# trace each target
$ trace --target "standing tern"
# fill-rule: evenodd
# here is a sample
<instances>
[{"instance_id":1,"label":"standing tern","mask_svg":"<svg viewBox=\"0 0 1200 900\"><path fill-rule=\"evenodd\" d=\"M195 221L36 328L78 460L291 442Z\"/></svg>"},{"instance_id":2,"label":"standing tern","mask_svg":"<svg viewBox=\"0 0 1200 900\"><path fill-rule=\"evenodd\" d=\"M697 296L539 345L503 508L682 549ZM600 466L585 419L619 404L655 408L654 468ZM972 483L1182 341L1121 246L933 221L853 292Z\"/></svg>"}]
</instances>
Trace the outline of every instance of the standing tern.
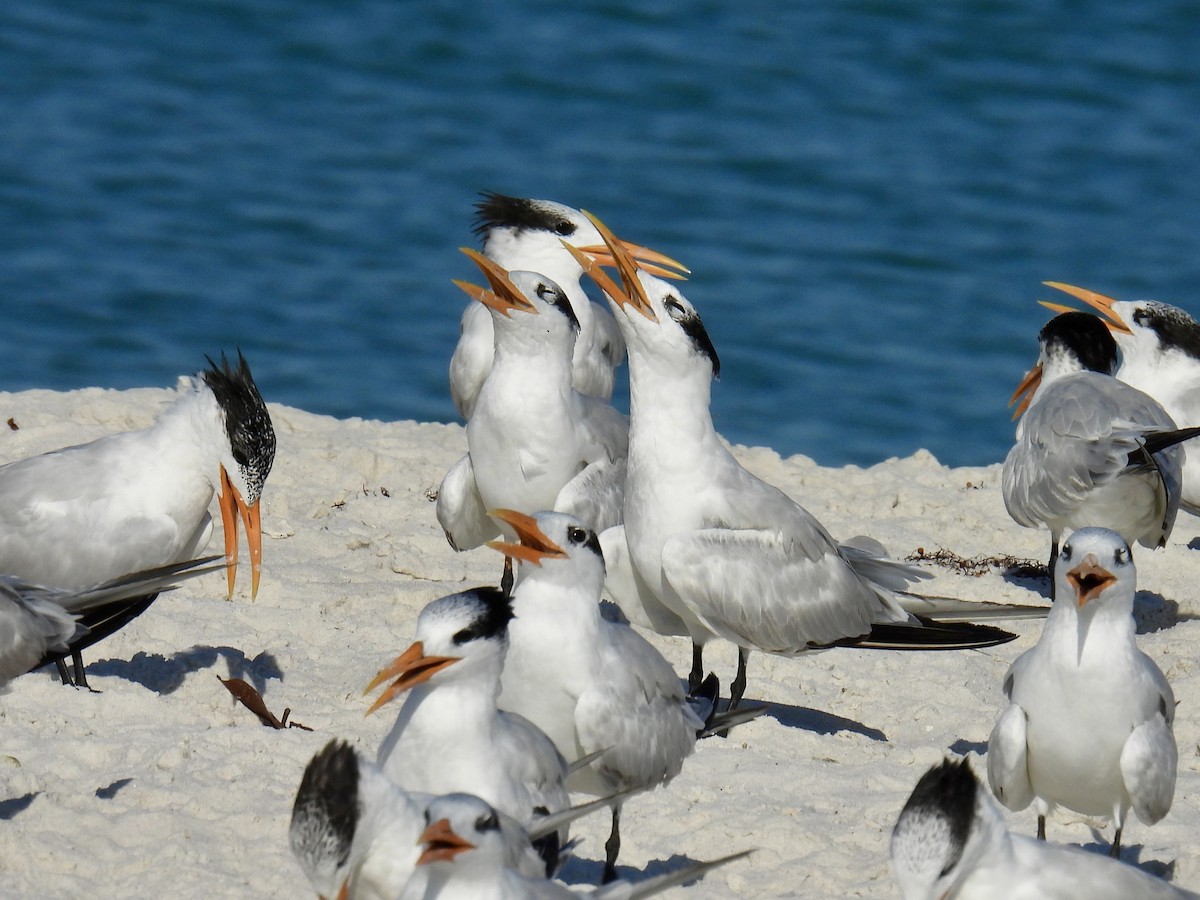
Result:
<instances>
[{"instance_id":1,"label":"standing tern","mask_svg":"<svg viewBox=\"0 0 1200 900\"><path fill-rule=\"evenodd\" d=\"M1149 395L1159 402L1179 427L1200 426L1200 323L1184 310L1166 303L1150 300L1120 301L1086 289L1056 282L1045 282L1050 286L1072 295L1100 312L1103 321L1113 335L1121 353L1121 360L1115 374L1119 380ZM1200 515L1200 452L1186 454L1181 505L1188 512ZM1073 311L1070 307L1044 301L1045 306L1059 312Z\"/></svg>"},{"instance_id":2,"label":"standing tern","mask_svg":"<svg viewBox=\"0 0 1200 900\"><path fill-rule=\"evenodd\" d=\"M1006 807L1019 811L1035 801L1038 817L1038 837L1045 838L1045 816L1058 805L1089 816L1111 817L1117 826L1110 854L1118 856L1124 822L1131 807L1143 823L1153 824L1166 815L1171 806L1176 779L1177 751L1172 729L1176 704L1169 682L1152 659L1137 648L1132 613L1137 575L1128 544L1113 530L1088 527L1075 531L1064 546L1057 563L1054 601L1038 643L1015 660L1005 677L1004 692L1010 702L989 737L988 774L992 790Z\"/></svg>"},{"instance_id":3,"label":"standing tern","mask_svg":"<svg viewBox=\"0 0 1200 900\"><path fill-rule=\"evenodd\" d=\"M494 318L495 359L466 428L468 452L446 475L439 490L436 513L451 545L459 550L471 549L500 534L497 523L485 514L489 508L515 508L529 513L552 508L574 512L594 527L603 528L620 521L628 431L627 419L605 401L581 394L571 386L571 349L579 324L565 294L555 283L532 271L507 273L486 257L464 248L488 279L492 290L461 284Z\"/></svg>"},{"instance_id":4,"label":"standing tern","mask_svg":"<svg viewBox=\"0 0 1200 900\"><path fill-rule=\"evenodd\" d=\"M148 605L145 597L171 588L176 582L218 570L224 566L197 568L220 558L214 556L175 564L125 576L80 590L44 587L10 576L0 576L0 691L14 678L90 646L112 633L142 612Z\"/></svg>"},{"instance_id":5,"label":"standing tern","mask_svg":"<svg viewBox=\"0 0 1200 900\"><path fill-rule=\"evenodd\" d=\"M0 466L0 572L34 583L58 588L81 588L130 573L194 557L208 542L213 527L208 507L214 492L219 491L231 596L238 558L237 515L245 525L252 563L252 598L257 592L261 563L260 496L274 459L275 437L269 414L241 352L235 366L223 359L181 385L179 398L147 429L116 434ZM75 654L76 680L86 685L81 659Z\"/></svg>"},{"instance_id":6,"label":"standing tern","mask_svg":"<svg viewBox=\"0 0 1200 900\"><path fill-rule=\"evenodd\" d=\"M440 598L427 605L418 616L415 642L373 679L367 692L391 678L395 681L377 697L368 714L401 694L407 694L396 720L379 749L377 762L386 774L404 788L432 793L465 792L477 795L528 827L541 814L560 812L569 806L565 783L569 769L550 739L524 717L498 710L500 678L508 643L507 629L513 614L509 597L495 588L481 588ZM547 860L557 859L557 845L551 840L545 842ZM556 835L560 842L566 840L565 828Z\"/></svg>"},{"instance_id":7,"label":"standing tern","mask_svg":"<svg viewBox=\"0 0 1200 900\"><path fill-rule=\"evenodd\" d=\"M609 570L608 591L635 621L663 621L671 634L682 624L693 643L693 666L688 686L695 688L703 677L702 646L716 636L739 646L738 673L731 685L731 709L739 703L746 685L746 666L751 649L788 656L837 644L866 642L880 636L879 626L891 626L887 646L944 646L947 637L958 646L994 644L1014 637L984 626L950 625L927 629L903 609L893 592L923 576L918 569L883 558L862 546L839 545L812 515L784 493L745 470L726 448L713 426L709 406L712 380L719 370L718 355L694 307L670 285L640 269L594 218L616 263L624 287L617 286L594 262L571 250L607 295L627 345L631 394L628 466L622 524L600 537Z\"/></svg>"},{"instance_id":8,"label":"standing tern","mask_svg":"<svg viewBox=\"0 0 1200 900\"><path fill-rule=\"evenodd\" d=\"M547 734L565 758L576 759L601 751L599 758L571 775L569 789L599 795L666 784L680 772L685 758L693 752L698 735L734 724L701 707L703 700L690 703L673 668L657 650L628 625L603 619L599 605L606 570L597 535L572 516L545 511L531 517L512 510L495 510L492 514L515 530L520 543L492 542L491 547L521 562L519 578L512 595L513 620L509 625L509 648L502 676L500 707L526 717ZM613 805L611 834L606 844L605 882L615 879L619 842L620 803ZM748 711L751 717L763 711L762 707Z\"/></svg>"},{"instance_id":9,"label":"standing tern","mask_svg":"<svg viewBox=\"0 0 1200 900\"><path fill-rule=\"evenodd\" d=\"M638 882L616 881L598 888L572 889L541 876L518 870L511 865L509 841L503 831L500 817L485 803L469 796L448 796L430 804L427 818L431 822L421 836L422 852L417 864L418 872L399 896L401 900L571 900L633 900L654 895L674 886L700 878L710 870L748 855L748 850L709 862L702 862Z\"/></svg>"},{"instance_id":10,"label":"standing tern","mask_svg":"<svg viewBox=\"0 0 1200 900\"><path fill-rule=\"evenodd\" d=\"M1046 526L1051 532L1050 566L1054 566L1060 539L1065 531L1088 525L1111 527L1131 544L1137 541L1148 547L1163 546L1172 529L1180 501L1184 452L1178 443L1200 433L1200 428L1179 430L1162 406L1148 395L1115 379L1118 347L1109 332L1094 315L1070 311L1056 316L1041 329L1039 359L1012 395L1020 419L1015 442L1003 465L1002 490L1006 507L1015 522L1026 527Z\"/></svg>"},{"instance_id":11,"label":"standing tern","mask_svg":"<svg viewBox=\"0 0 1200 900\"><path fill-rule=\"evenodd\" d=\"M483 253L505 270L537 271L558 284L567 296L580 327L571 360L572 382L580 393L608 401L613 391L614 372L624 358L624 344L607 308L589 300L580 283L582 268L563 247L563 240L603 262L610 261L600 235L586 217L576 209L551 201L512 197L488 191L476 205L477 218L473 230L483 241ZM474 303L463 312L461 334L450 364L451 395L460 414L468 421L472 416L478 395L493 363L493 320ZM647 248L623 241L623 246L635 257L667 268L651 265L659 274L671 275L670 269L688 271L680 263Z\"/></svg>"},{"instance_id":12,"label":"standing tern","mask_svg":"<svg viewBox=\"0 0 1200 900\"><path fill-rule=\"evenodd\" d=\"M1063 847L1010 833L996 804L980 786L966 759L956 762L947 760L923 774L900 814L891 836L891 862L904 900L1133 900L1200 900L1199 895L1175 887L1134 867L1078 848Z\"/></svg>"}]
</instances>

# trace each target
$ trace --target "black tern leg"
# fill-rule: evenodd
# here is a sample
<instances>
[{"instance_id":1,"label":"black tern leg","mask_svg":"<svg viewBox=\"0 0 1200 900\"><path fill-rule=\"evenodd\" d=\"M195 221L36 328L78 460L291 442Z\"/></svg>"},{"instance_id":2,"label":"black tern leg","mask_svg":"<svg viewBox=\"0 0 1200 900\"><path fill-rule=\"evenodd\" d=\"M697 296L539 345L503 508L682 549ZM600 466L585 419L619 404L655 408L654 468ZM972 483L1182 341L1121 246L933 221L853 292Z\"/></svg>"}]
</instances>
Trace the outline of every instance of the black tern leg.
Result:
<instances>
[{"instance_id":1,"label":"black tern leg","mask_svg":"<svg viewBox=\"0 0 1200 900\"><path fill-rule=\"evenodd\" d=\"M620 847L619 823L620 811L620 806L613 806L612 811L612 827L610 835L605 844L606 860L601 884L607 884L617 879L616 862Z\"/></svg>"},{"instance_id":2,"label":"black tern leg","mask_svg":"<svg viewBox=\"0 0 1200 900\"><path fill-rule=\"evenodd\" d=\"M692 668L688 678L688 692L693 693L698 690L704 681L703 658L703 645L693 643L692 648Z\"/></svg>"},{"instance_id":3,"label":"black tern leg","mask_svg":"<svg viewBox=\"0 0 1200 900\"><path fill-rule=\"evenodd\" d=\"M70 675L65 662L65 658L61 657L54 661L61 683L64 685L74 686L74 682Z\"/></svg>"},{"instance_id":4,"label":"black tern leg","mask_svg":"<svg viewBox=\"0 0 1200 900\"><path fill-rule=\"evenodd\" d=\"M1039 815L1038 818L1037 839L1044 841L1046 840L1045 822L1045 815Z\"/></svg>"},{"instance_id":5,"label":"black tern leg","mask_svg":"<svg viewBox=\"0 0 1200 900\"><path fill-rule=\"evenodd\" d=\"M511 557L506 556L504 559L504 565L500 587L502 591L505 595L511 595L514 578Z\"/></svg>"},{"instance_id":6,"label":"black tern leg","mask_svg":"<svg viewBox=\"0 0 1200 900\"><path fill-rule=\"evenodd\" d=\"M730 700L727 709L732 710L737 708L741 701L747 684L747 666L749 655L749 650L739 647L737 673L730 686Z\"/></svg>"},{"instance_id":7,"label":"black tern leg","mask_svg":"<svg viewBox=\"0 0 1200 900\"><path fill-rule=\"evenodd\" d=\"M1116 830L1114 840L1109 852L1109 856L1113 858L1119 858L1120 852L1122 832L1122 828L1118 827Z\"/></svg>"}]
</instances>

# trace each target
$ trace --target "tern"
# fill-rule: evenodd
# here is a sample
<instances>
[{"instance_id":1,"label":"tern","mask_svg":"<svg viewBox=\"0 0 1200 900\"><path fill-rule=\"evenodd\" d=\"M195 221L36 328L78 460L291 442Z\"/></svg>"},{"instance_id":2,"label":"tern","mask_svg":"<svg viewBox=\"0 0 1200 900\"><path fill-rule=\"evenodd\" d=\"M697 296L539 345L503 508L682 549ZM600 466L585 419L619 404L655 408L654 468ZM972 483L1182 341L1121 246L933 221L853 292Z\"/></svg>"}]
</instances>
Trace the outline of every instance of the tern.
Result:
<instances>
[{"instance_id":1,"label":"tern","mask_svg":"<svg viewBox=\"0 0 1200 900\"><path fill-rule=\"evenodd\" d=\"M1038 815L1038 837L1045 838L1045 816L1058 805L1089 816L1111 817L1116 827L1110 855L1119 855L1123 825L1131 808L1146 825L1159 821L1170 810L1176 781L1177 749L1172 731L1176 705L1171 687L1159 667L1137 647L1132 613L1137 573L1128 544L1113 530L1087 527L1073 532L1057 560L1055 597L1038 643L1015 660L1003 682L1009 703L990 734L987 762L989 781L999 801L1012 810L1022 810L1034 801Z\"/></svg>"},{"instance_id":2,"label":"tern","mask_svg":"<svg viewBox=\"0 0 1200 900\"><path fill-rule=\"evenodd\" d=\"M1003 465L1002 490L1006 508L1017 523L1026 527L1047 527L1051 534L1050 568L1055 564L1060 539L1066 531L1088 525L1111 527L1131 544L1136 541L1153 548L1165 545L1179 508L1184 450L1177 444L1200 433L1200 428L1180 429L1159 403L1144 393L1115 379L1118 346L1097 316L1070 311L1052 318L1039 333L1040 359L1020 383L1010 402L1018 403L1015 416L1021 416L1015 442Z\"/></svg>"},{"instance_id":3,"label":"tern","mask_svg":"<svg viewBox=\"0 0 1200 900\"><path fill-rule=\"evenodd\" d=\"M366 692L393 678L368 711L368 715L402 693L407 695L396 720L379 749L377 762L387 776L406 789L434 793L465 792L477 795L527 827L540 815L561 812L569 806L565 782L570 770L550 739L524 717L499 710L500 677L508 642L507 629L513 614L509 596L494 588L480 588L434 600L418 616L415 642L373 679ZM564 828L543 843L549 865L553 866L566 835Z\"/></svg>"},{"instance_id":4,"label":"tern","mask_svg":"<svg viewBox=\"0 0 1200 900\"><path fill-rule=\"evenodd\" d=\"M505 270L532 270L557 283L567 296L580 327L571 362L572 382L579 393L609 400L614 386L614 372L624 358L624 344L607 308L589 300L580 283L582 268L563 247L564 240L602 262L608 262L608 253L592 223L578 210L552 201L512 197L488 191L476 206L477 218L473 230L483 241L483 253ZM470 304L464 312L461 323L461 335L450 365L451 394L457 409L466 421L472 417L477 398L493 361L493 321L478 305ZM686 273L687 269L674 260L640 245L623 242L625 249L637 258L647 261L658 274L672 275L671 269Z\"/></svg>"},{"instance_id":5,"label":"tern","mask_svg":"<svg viewBox=\"0 0 1200 900\"><path fill-rule=\"evenodd\" d=\"M448 471L439 489L436 513L450 543L457 550L471 549L501 534L496 522L485 514L489 508L514 508L529 513L552 508L574 512L594 527L603 528L620 521L628 427L627 418L603 400L581 394L571 386L571 348L580 324L565 294L553 281L533 272L507 272L482 255L463 248L487 276L491 290L459 283L494 318L495 358L466 427L468 453Z\"/></svg>"},{"instance_id":6,"label":"tern","mask_svg":"<svg viewBox=\"0 0 1200 900\"><path fill-rule=\"evenodd\" d=\"M220 557L210 556L128 575L80 590L44 587L10 576L0 576L0 691L16 677L80 651L113 633L147 608L149 603L145 598L170 589L176 582L219 570L224 566L200 568Z\"/></svg>"},{"instance_id":7,"label":"tern","mask_svg":"<svg viewBox=\"0 0 1200 900\"><path fill-rule=\"evenodd\" d=\"M1119 380L1149 395L1159 402L1179 427L1200 426L1200 323L1184 310L1166 303L1152 300L1120 301L1086 289L1057 282L1044 282L1049 286L1062 290L1098 310L1120 349L1121 360L1115 374ZM1181 506L1189 512L1200 515L1200 453L1188 453L1185 460ZM1071 307L1043 301L1045 306L1058 312L1071 312Z\"/></svg>"},{"instance_id":8,"label":"tern","mask_svg":"<svg viewBox=\"0 0 1200 900\"><path fill-rule=\"evenodd\" d=\"M1128 900L1197 900L1200 896L1175 887L1132 866L1079 849L1050 844L1010 833L994 800L981 788L966 759L956 762L948 759L922 775L900 814L891 836L891 862L904 900Z\"/></svg>"},{"instance_id":9,"label":"tern","mask_svg":"<svg viewBox=\"0 0 1200 900\"><path fill-rule=\"evenodd\" d=\"M673 668L657 650L627 624L603 618L600 605L606 567L596 533L571 516L546 511L531 517L513 510L496 510L491 514L513 528L521 543L492 542L490 546L521 563L511 602L515 618L509 625L509 648L502 676L501 708L523 715L544 731L566 758L577 759L601 751L601 755L589 765L573 773L567 784L571 790L600 795L664 785L677 776L699 737L736 724L725 715L713 715L712 698L687 698ZM613 805L611 834L606 844L605 882L614 880L620 844L620 803ZM745 711L750 718L764 711L765 707Z\"/></svg>"},{"instance_id":10,"label":"tern","mask_svg":"<svg viewBox=\"0 0 1200 900\"><path fill-rule=\"evenodd\" d=\"M600 536L608 571L607 590L632 620L668 634L688 633L693 643L693 666L688 685L694 689L703 678L702 646L714 637L730 641L739 647L738 673L731 685L731 709L738 705L745 689L747 660L752 649L787 656L837 644L856 643L866 646L882 638L882 626L890 626L884 645L913 647L985 645L1012 639L1013 635L981 625L926 627L902 608L893 592L924 576L918 569L882 557L871 548L838 544L815 517L787 495L748 472L736 461L714 428L709 407L712 380L720 372L717 352L695 308L672 286L639 268L599 221L593 220L607 243L624 285L620 288L592 260L572 249L580 263L607 295L627 346L631 395L629 449L622 524Z\"/></svg>"},{"instance_id":11,"label":"tern","mask_svg":"<svg viewBox=\"0 0 1200 900\"><path fill-rule=\"evenodd\" d=\"M421 836L422 852L418 862L418 872L399 896L401 900L543 900L634 900L655 895L671 887L697 879L715 868L746 856L750 851L733 854L713 861L698 863L638 882L616 881L598 888L573 889L546 878L515 869L511 864L510 840L503 830L500 817L490 807L473 797L443 797L436 806L431 804L427 818L432 820Z\"/></svg>"},{"instance_id":12,"label":"tern","mask_svg":"<svg viewBox=\"0 0 1200 900\"><path fill-rule=\"evenodd\" d=\"M237 516L246 527L252 567L252 597L257 594L261 564L260 496L274 459L275 436L269 415L243 355L234 366L225 358L181 383L179 398L148 429L108 435L86 444L61 449L0 466L0 572L48 587L81 588L124 575L195 557L207 545L213 525L207 508L217 490L224 529L229 592L232 596L238 556ZM81 659L75 654L76 681L86 685Z\"/></svg>"}]
</instances>

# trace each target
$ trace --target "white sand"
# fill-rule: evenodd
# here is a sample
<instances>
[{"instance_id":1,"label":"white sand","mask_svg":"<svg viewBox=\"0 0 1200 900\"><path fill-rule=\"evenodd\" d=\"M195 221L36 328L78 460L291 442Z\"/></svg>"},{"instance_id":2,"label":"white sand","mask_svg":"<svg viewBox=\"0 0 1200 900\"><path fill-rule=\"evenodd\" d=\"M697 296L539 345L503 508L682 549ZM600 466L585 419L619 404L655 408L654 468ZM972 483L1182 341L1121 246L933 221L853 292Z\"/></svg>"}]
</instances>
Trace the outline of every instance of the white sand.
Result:
<instances>
[{"instance_id":1,"label":"white sand","mask_svg":"<svg viewBox=\"0 0 1200 900\"><path fill-rule=\"evenodd\" d=\"M365 719L362 689L377 669L411 642L416 613L431 599L498 578L500 558L486 548L457 555L445 544L429 498L446 469L466 450L464 430L455 426L334 419L271 405L280 448L264 497L264 574L257 602L249 601L247 570L232 603L226 601L223 575L208 576L162 598L140 620L85 654L95 694L61 687L47 670L17 680L0 704L0 895L74 897L303 897L312 895L287 847L287 828L293 796L305 763L332 735L350 739L372 755L389 724L387 712ZM752 656L747 697L771 703L769 714L725 739L704 740L673 784L626 805L621 863L628 875L756 846L758 853L670 896L703 897L896 897L887 857L889 829L919 775L949 750L980 754L1001 704L1000 681L1010 661L1036 639L1041 623L1019 621L1017 642L982 652L909 653L838 650L798 659ZM1000 466L948 470L925 452L869 468L826 469L801 456L784 460L768 449L736 448L743 463L805 504L837 537L872 534L899 556L946 547L966 557L1002 553L1042 559L1049 549L1047 535L1014 526L998 493ZM1200 521L1182 514L1170 546L1154 553L1139 549L1141 646L1161 664L1178 696L1179 779L1173 810L1157 827L1128 823L1124 858L1156 871L1173 866L1175 883L1200 889L1200 832L1196 653L1200 553L1186 547L1200 532ZM0 429L0 460L9 460L149 423L174 394L166 390L92 391L65 394L37 391L0 396L0 423L13 416L20 430ZM927 565L938 577L923 587L928 594L1037 603L1046 585L1010 582L994 571L974 579ZM313 731L267 729L229 696L216 677L238 676L256 684L277 716L286 708ZM608 823L602 814L575 829L586 841L565 874L578 881L598 877ZM1099 848L1085 823L1063 819L1050 825L1050 838ZM713 645L707 660L727 685L736 655L730 645ZM651 637L682 673L691 662L685 640ZM1015 831L1034 832L1032 809L1008 817Z\"/></svg>"}]
</instances>

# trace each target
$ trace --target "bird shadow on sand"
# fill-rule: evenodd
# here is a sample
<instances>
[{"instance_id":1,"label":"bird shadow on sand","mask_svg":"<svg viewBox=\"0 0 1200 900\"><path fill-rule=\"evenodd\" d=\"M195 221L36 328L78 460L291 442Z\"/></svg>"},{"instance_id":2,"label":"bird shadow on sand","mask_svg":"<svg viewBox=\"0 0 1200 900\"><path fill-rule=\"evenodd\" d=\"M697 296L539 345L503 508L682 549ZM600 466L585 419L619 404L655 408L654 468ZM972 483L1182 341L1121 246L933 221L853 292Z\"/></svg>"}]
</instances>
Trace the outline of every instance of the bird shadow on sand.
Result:
<instances>
[{"instance_id":1,"label":"bird shadow on sand","mask_svg":"<svg viewBox=\"0 0 1200 900\"><path fill-rule=\"evenodd\" d=\"M1134 616L1137 634L1145 634L1152 633L1170 628L1185 621L1195 620L1200 616L1179 613L1179 603L1153 591L1139 590L1135 593L1134 608ZM1040 595L1050 601L1050 583L1048 577L1030 577L1022 574L1006 573L1003 577L1005 581Z\"/></svg>"},{"instance_id":2,"label":"bird shadow on sand","mask_svg":"<svg viewBox=\"0 0 1200 900\"><path fill-rule=\"evenodd\" d=\"M264 651L250 660L242 651L231 647L198 645L168 657L158 654L137 653L129 660L109 659L96 661L87 666L88 675L113 676L137 683L161 695L171 694L181 686L186 676L194 672L213 667L220 658L226 660L230 678L240 678L252 684L260 693L264 691L268 679L283 680L283 675L273 654Z\"/></svg>"},{"instance_id":3,"label":"bird shadow on sand","mask_svg":"<svg viewBox=\"0 0 1200 900\"><path fill-rule=\"evenodd\" d=\"M831 735L843 732L858 734L878 742L887 742L888 738L884 732L851 719L826 712L809 708L755 700L748 700L746 705L760 705L766 708L764 715L774 719L784 726L803 730L822 735Z\"/></svg>"},{"instance_id":4,"label":"bird shadow on sand","mask_svg":"<svg viewBox=\"0 0 1200 900\"><path fill-rule=\"evenodd\" d=\"M948 747L949 751L963 757L967 756L972 751L980 757L985 756L988 748L987 741L968 741L964 739L958 739Z\"/></svg>"},{"instance_id":5,"label":"bird shadow on sand","mask_svg":"<svg viewBox=\"0 0 1200 900\"><path fill-rule=\"evenodd\" d=\"M4 800L0 800L0 821L10 821L30 806L40 792L31 792L22 796Z\"/></svg>"},{"instance_id":6,"label":"bird shadow on sand","mask_svg":"<svg viewBox=\"0 0 1200 900\"><path fill-rule=\"evenodd\" d=\"M665 860L650 860L644 869L618 864L616 868L618 877L635 884L640 881L687 867L696 864L699 860L680 854L676 854ZM577 885L589 884L594 885L599 884L604 872L604 861L587 859L572 855L557 877L568 884ZM684 884L692 884L699 879L694 879Z\"/></svg>"},{"instance_id":7,"label":"bird shadow on sand","mask_svg":"<svg viewBox=\"0 0 1200 900\"><path fill-rule=\"evenodd\" d=\"M1168 882L1172 881L1176 870L1176 861L1165 862L1158 860L1143 860L1139 859L1144 848L1141 844L1123 846L1120 855L1121 862L1135 867L1151 875ZM1102 856L1108 856L1111 845L1107 837L1101 832L1093 830L1093 842L1079 845L1082 850Z\"/></svg>"}]
</instances>

